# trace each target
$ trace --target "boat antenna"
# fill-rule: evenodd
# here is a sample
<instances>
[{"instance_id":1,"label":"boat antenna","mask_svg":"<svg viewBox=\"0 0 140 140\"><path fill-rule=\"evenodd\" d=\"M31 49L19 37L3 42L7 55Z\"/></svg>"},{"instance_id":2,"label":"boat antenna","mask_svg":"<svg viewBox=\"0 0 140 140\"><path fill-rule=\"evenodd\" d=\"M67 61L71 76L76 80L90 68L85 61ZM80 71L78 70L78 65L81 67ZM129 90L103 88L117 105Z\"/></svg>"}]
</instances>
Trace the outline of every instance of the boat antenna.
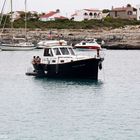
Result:
<instances>
[{"instance_id":1,"label":"boat antenna","mask_svg":"<svg viewBox=\"0 0 140 140\"><path fill-rule=\"evenodd\" d=\"M3 11L4 13L4 9L6 2L6 0L4 0L4 2L1 10L0 17L0 27L2 24L3 18L4 16ZM7 18L7 14L4 21L4 24L0 33L0 41L2 41L2 35L6 22Z\"/></svg>"}]
</instances>

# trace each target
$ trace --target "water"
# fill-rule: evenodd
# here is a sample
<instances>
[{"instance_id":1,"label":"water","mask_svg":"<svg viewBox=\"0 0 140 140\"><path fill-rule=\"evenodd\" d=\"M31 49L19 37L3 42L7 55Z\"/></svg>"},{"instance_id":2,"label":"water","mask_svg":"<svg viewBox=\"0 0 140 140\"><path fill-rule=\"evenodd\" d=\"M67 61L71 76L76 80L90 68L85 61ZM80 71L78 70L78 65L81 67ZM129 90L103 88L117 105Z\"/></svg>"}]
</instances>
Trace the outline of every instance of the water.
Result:
<instances>
[{"instance_id":1,"label":"water","mask_svg":"<svg viewBox=\"0 0 140 140\"><path fill-rule=\"evenodd\" d=\"M103 66L104 69L99 73L99 81L88 80L58 79L37 78L30 76L26 76L25 73L28 67L31 66L30 61L33 55L37 55L42 53L42 50L33 50L35 51L21 52L0 52L0 140L73 140L140 140L140 61L140 51L118 50L107 50Z\"/></svg>"}]
</instances>

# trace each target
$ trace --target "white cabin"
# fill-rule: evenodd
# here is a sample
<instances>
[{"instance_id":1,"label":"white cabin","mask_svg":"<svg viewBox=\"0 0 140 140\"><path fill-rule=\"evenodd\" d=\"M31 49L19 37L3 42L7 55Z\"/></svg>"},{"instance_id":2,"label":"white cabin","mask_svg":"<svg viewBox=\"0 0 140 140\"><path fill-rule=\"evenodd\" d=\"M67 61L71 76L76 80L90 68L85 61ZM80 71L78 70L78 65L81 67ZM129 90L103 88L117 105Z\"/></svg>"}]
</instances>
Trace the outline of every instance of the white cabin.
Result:
<instances>
[{"instance_id":1,"label":"white cabin","mask_svg":"<svg viewBox=\"0 0 140 140\"><path fill-rule=\"evenodd\" d=\"M77 55L74 50L71 46L50 46L52 47L45 48L44 51L43 58L41 59L41 63L46 64L61 64L69 62L76 61L84 59L94 58L98 58L97 57L96 55L92 56L81 55Z\"/></svg>"}]
</instances>

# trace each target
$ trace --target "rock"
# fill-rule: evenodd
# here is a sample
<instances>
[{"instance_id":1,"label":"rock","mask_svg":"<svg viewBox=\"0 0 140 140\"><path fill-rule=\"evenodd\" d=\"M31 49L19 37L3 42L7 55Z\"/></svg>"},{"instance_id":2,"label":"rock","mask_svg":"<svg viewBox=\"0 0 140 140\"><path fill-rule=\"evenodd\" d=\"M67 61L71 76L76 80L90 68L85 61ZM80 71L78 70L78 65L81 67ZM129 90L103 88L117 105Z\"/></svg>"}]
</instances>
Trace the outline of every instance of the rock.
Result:
<instances>
[{"instance_id":1,"label":"rock","mask_svg":"<svg viewBox=\"0 0 140 140\"><path fill-rule=\"evenodd\" d=\"M28 29L27 32L27 37L29 41L38 43L40 40L47 39L59 39L61 34L61 39L63 39L67 40L69 44L75 44L79 42L85 38L99 38L105 41L105 45L102 47L105 47L109 49L139 49L140 47L140 26L124 26L126 27L115 29L104 28L98 29L52 29L51 32L51 37L50 34L50 29L43 30L39 29L32 30ZM19 37L24 37L24 29L15 29L14 32L13 33L10 31L10 29L5 29L3 34L1 35L3 39L7 39L9 40L12 36L12 34L14 33L14 36Z\"/></svg>"}]
</instances>

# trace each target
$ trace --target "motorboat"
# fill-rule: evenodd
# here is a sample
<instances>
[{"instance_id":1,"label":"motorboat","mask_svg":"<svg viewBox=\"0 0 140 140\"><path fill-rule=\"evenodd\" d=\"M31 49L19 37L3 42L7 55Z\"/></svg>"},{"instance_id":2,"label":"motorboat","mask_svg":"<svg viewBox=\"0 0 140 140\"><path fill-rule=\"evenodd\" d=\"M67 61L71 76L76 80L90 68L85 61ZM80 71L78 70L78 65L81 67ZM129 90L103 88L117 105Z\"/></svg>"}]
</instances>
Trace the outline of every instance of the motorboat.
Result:
<instances>
[{"instance_id":1,"label":"motorboat","mask_svg":"<svg viewBox=\"0 0 140 140\"><path fill-rule=\"evenodd\" d=\"M75 48L86 49L101 49L101 45L97 43L96 39L85 39L83 40L79 43L74 46Z\"/></svg>"},{"instance_id":2,"label":"motorboat","mask_svg":"<svg viewBox=\"0 0 140 140\"><path fill-rule=\"evenodd\" d=\"M25 75L32 75L42 77L64 78L89 78L97 80L98 78L98 70L102 68L102 63L104 59L104 58L100 56L100 51L98 48L96 54L92 56L78 55L72 46L67 46L69 45L64 46L60 45L58 46L52 46L44 48L43 55L42 57L37 56L36 58L34 55L32 62L33 67L33 71L25 73L27 74Z\"/></svg>"},{"instance_id":3,"label":"motorboat","mask_svg":"<svg viewBox=\"0 0 140 140\"><path fill-rule=\"evenodd\" d=\"M42 40L37 43L37 47L38 49L42 49L50 46L59 45L67 45L67 41L63 40Z\"/></svg>"}]
</instances>

